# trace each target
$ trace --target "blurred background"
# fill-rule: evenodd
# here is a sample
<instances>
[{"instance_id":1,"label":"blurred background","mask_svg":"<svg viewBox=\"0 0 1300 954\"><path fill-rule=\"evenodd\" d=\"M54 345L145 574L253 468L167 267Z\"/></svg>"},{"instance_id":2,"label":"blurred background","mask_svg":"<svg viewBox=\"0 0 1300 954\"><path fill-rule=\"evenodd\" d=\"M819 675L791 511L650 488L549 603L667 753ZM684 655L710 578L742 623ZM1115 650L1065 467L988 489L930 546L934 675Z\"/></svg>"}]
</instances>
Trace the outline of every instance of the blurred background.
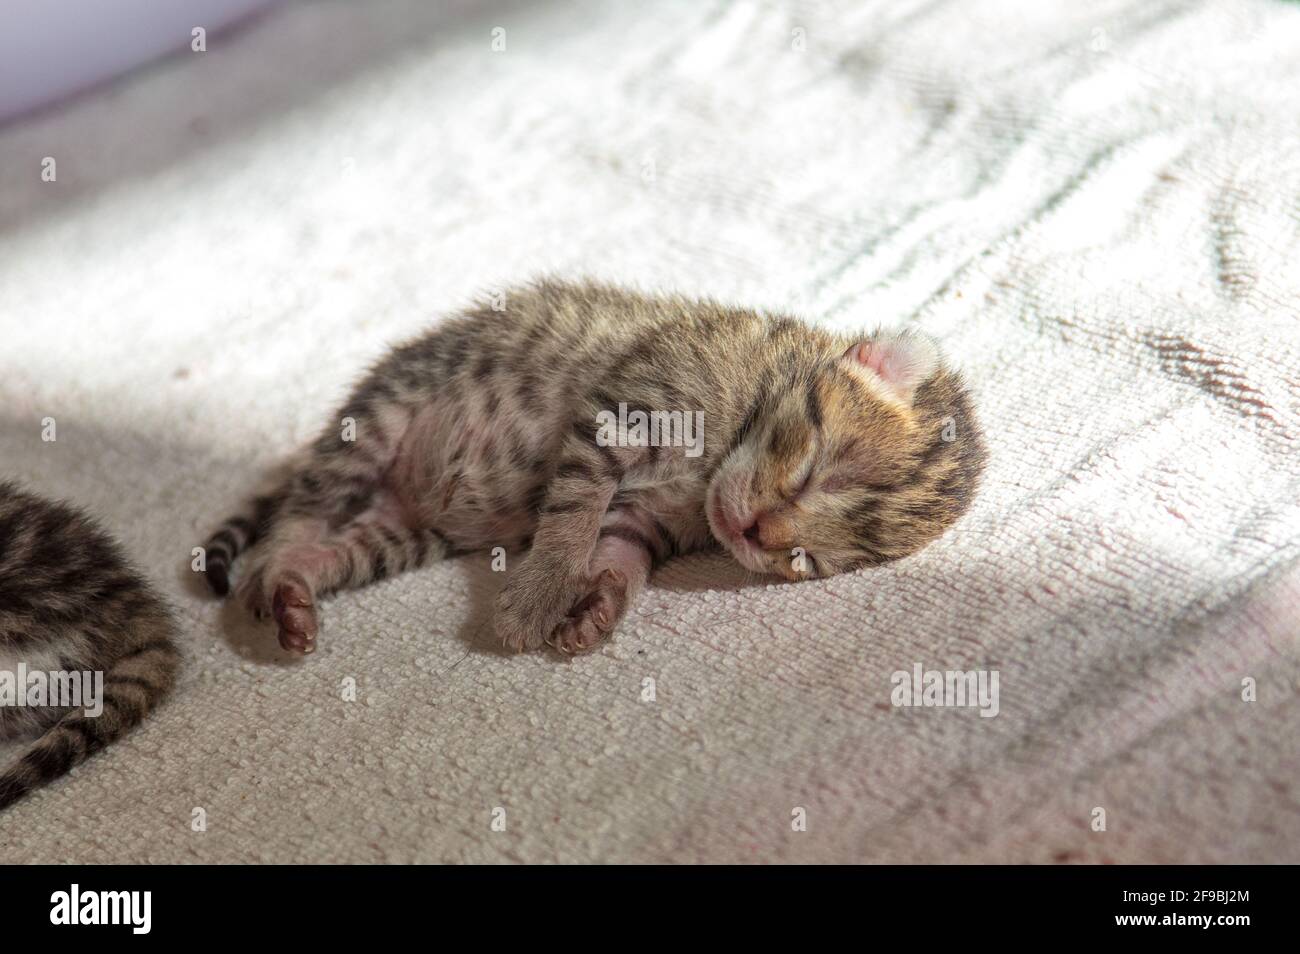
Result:
<instances>
[{"instance_id":1,"label":"blurred background","mask_svg":"<svg viewBox=\"0 0 1300 954\"><path fill-rule=\"evenodd\" d=\"M46 0L38 5L17 0L2 0L0 14L0 121L85 89L184 46L203 47L208 31L216 32L249 16L275 0L188 0L179 3L166 0L117 0L110 4L85 3L80 0Z\"/></svg>"}]
</instances>

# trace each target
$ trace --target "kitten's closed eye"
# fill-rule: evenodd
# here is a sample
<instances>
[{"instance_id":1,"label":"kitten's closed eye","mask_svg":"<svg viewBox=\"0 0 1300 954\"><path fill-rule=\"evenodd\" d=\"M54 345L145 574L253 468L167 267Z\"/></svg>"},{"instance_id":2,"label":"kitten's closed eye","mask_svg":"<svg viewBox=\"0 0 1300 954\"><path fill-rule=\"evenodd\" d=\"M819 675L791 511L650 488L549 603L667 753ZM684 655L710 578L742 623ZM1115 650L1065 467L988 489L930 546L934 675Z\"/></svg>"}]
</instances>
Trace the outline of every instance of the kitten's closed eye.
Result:
<instances>
[{"instance_id":1,"label":"kitten's closed eye","mask_svg":"<svg viewBox=\"0 0 1300 954\"><path fill-rule=\"evenodd\" d=\"M811 462L804 467L801 473L797 473L792 477L790 484L792 488L788 493L789 498L793 500L797 500L805 494L809 489L812 483L814 475L814 470Z\"/></svg>"}]
</instances>

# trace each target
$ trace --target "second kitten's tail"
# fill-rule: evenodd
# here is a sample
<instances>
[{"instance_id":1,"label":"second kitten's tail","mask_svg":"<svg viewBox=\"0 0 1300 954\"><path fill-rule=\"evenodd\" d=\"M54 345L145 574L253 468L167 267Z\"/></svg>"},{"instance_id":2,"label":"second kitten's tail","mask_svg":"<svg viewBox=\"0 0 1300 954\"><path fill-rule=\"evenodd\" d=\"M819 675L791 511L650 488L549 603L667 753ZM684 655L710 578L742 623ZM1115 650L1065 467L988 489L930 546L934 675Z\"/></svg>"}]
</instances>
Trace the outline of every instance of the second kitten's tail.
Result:
<instances>
[{"instance_id":1,"label":"second kitten's tail","mask_svg":"<svg viewBox=\"0 0 1300 954\"><path fill-rule=\"evenodd\" d=\"M123 642L119 653L103 675L102 712L91 717L83 707L68 711L28 748L12 767L0 774L0 810L9 806L33 790L62 776L96 752L119 738L144 719L173 688L180 658L172 637L173 626L168 612L160 606L144 614L145 625Z\"/></svg>"}]
</instances>

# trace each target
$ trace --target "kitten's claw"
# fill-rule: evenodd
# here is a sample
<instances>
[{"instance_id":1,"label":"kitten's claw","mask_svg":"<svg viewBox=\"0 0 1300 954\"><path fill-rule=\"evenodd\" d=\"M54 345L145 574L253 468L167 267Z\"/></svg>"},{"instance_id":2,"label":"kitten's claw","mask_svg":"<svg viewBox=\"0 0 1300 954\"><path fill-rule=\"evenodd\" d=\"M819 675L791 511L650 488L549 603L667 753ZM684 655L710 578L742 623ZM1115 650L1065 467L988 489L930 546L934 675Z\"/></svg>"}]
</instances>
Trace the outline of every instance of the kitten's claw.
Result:
<instances>
[{"instance_id":1,"label":"kitten's claw","mask_svg":"<svg viewBox=\"0 0 1300 954\"><path fill-rule=\"evenodd\" d=\"M517 652L540 648L568 611L582 596L586 588L584 580L567 575L553 566L535 560L524 563L496 599L494 626L498 637L506 648Z\"/></svg>"},{"instance_id":2,"label":"kitten's claw","mask_svg":"<svg viewBox=\"0 0 1300 954\"><path fill-rule=\"evenodd\" d=\"M621 571L606 568L592 582L591 590L573 607L566 619L556 627L547 642L562 653L569 655L590 651L609 636L626 610L628 579Z\"/></svg>"},{"instance_id":3,"label":"kitten's claw","mask_svg":"<svg viewBox=\"0 0 1300 954\"><path fill-rule=\"evenodd\" d=\"M537 614L528 612L528 603L519 603L504 592L497 600L494 622L495 630L504 647L518 653L531 648L535 648L541 644L541 629L532 618Z\"/></svg>"},{"instance_id":4,"label":"kitten's claw","mask_svg":"<svg viewBox=\"0 0 1300 954\"><path fill-rule=\"evenodd\" d=\"M272 603L274 615L279 628L278 637L281 647L290 652L309 654L315 651L318 626L311 591L301 579L289 578L281 581L276 587Z\"/></svg>"}]
</instances>

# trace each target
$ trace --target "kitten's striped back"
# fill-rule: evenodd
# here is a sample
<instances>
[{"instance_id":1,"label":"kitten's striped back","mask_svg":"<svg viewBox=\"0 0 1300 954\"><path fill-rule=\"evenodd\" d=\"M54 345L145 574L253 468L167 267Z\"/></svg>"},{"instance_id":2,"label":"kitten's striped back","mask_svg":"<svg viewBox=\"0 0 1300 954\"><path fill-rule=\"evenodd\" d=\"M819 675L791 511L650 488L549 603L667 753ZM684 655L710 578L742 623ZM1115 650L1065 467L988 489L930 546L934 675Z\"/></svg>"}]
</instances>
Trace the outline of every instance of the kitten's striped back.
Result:
<instances>
[{"instance_id":1,"label":"kitten's striped back","mask_svg":"<svg viewBox=\"0 0 1300 954\"><path fill-rule=\"evenodd\" d=\"M9 736L45 730L17 760L0 773L0 810L37 787L56 779L139 723L173 687L180 658L173 640L174 625L167 607L125 559L118 545L87 516L75 508L23 492L11 483L0 482L0 670L15 674L20 662L30 671L103 672L102 713L93 717L82 708L0 706L0 735Z\"/></svg>"}]
</instances>

